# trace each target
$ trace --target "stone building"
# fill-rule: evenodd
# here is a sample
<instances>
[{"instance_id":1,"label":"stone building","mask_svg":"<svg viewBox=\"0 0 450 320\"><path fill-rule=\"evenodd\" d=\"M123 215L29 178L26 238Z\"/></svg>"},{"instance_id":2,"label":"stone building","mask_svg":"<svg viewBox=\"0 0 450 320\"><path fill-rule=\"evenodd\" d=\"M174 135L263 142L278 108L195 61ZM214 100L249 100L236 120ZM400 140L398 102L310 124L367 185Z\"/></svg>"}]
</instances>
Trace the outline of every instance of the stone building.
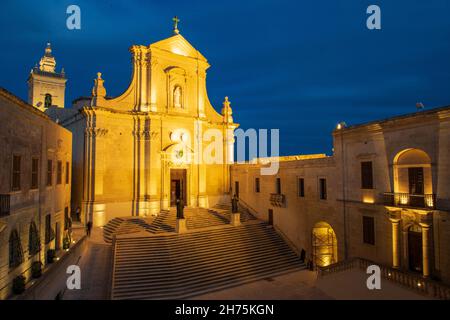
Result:
<instances>
[{"instance_id":1,"label":"stone building","mask_svg":"<svg viewBox=\"0 0 450 320\"><path fill-rule=\"evenodd\" d=\"M230 133L238 126L233 121L230 101L225 100L221 114L215 111L208 98L206 87L206 72L210 65L204 56L198 51L175 28L173 36L148 46L136 45L131 47L133 73L129 87L119 97L109 98L106 94L105 81L99 72L95 80L91 98L78 98L71 109L54 108L48 113L73 133L73 170L74 174L72 199L75 207L80 207L86 220L93 220L94 225L103 225L116 216L145 215L156 214L175 205L176 199L182 199L185 205L193 207L208 207L226 199L229 192L229 161L233 159L233 139ZM215 162L204 161L203 156L213 141L218 145Z\"/></svg>"},{"instance_id":2,"label":"stone building","mask_svg":"<svg viewBox=\"0 0 450 320\"><path fill-rule=\"evenodd\" d=\"M47 115L21 100L4 89L0 88L0 113L2 121L0 128L0 241L0 301L10 294L13 279L22 273L29 281L31 264L35 261L41 261L45 266L46 260L47 249L61 250L67 227L67 220L69 216L71 191L71 177L72 137L71 133L51 120Z\"/></svg>"},{"instance_id":3,"label":"stone building","mask_svg":"<svg viewBox=\"0 0 450 320\"><path fill-rule=\"evenodd\" d=\"M333 133L333 156L322 155L281 157L278 175L264 176L260 175L260 168L265 165L263 161L232 165L233 192L238 193L242 204L247 207L259 217L269 221L291 244L299 252L305 249L307 258L312 259L316 265L324 266L353 257L361 257L378 263L407 271L420 273L424 276L450 282L450 157L450 106L348 127L340 123ZM275 160L266 158L265 162Z\"/></svg>"}]
</instances>

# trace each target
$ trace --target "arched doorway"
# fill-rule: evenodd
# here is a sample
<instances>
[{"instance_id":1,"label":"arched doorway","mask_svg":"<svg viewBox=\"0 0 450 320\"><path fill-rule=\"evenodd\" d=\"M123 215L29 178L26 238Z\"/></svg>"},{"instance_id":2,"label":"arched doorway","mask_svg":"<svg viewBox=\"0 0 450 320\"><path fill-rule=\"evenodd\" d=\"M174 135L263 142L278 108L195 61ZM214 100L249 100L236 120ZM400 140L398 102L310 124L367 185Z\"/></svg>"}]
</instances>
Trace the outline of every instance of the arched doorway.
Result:
<instances>
[{"instance_id":1,"label":"arched doorway","mask_svg":"<svg viewBox=\"0 0 450 320\"><path fill-rule=\"evenodd\" d=\"M335 232L329 224L325 222L316 223L312 231L312 248L313 262L315 266L323 267L337 262L337 240Z\"/></svg>"},{"instance_id":2,"label":"arched doorway","mask_svg":"<svg viewBox=\"0 0 450 320\"><path fill-rule=\"evenodd\" d=\"M419 225L415 224L408 229L408 258L409 270L422 273L423 267L423 263L422 240L422 229Z\"/></svg>"}]
</instances>

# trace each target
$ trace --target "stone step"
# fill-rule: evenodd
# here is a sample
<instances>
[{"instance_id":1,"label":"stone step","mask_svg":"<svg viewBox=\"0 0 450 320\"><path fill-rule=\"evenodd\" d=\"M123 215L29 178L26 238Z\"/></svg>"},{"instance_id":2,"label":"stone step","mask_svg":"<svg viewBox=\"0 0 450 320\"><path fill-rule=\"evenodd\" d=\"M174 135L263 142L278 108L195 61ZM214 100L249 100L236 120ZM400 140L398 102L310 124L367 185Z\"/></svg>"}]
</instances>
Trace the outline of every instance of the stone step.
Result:
<instances>
[{"instance_id":1,"label":"stone step","mask_svg":"<svg viewBox=\"0 0 450 320\"><path fill-rule=\"evenodd\" d=\"M196 295L269 277L285 272L290 272L303 269L304 266L297 256L276 232L264 223L256 223L233 227L226 225L217 229L204 230L178 235L173 235L120 238L116 238L114 261L112 299L178 299Z\"/></svg>"}]
</instances>

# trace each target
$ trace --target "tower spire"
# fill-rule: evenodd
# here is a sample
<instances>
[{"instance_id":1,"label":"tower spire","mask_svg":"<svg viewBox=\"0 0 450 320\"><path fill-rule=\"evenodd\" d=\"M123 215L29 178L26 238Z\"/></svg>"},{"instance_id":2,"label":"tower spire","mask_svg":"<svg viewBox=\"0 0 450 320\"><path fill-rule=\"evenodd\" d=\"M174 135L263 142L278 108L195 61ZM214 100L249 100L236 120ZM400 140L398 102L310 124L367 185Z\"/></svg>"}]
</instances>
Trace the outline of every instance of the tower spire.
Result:
<instances>
[{"instance_id":1,"label":"tower spire","mask_svg":"<svg viewBox=\"0 0 450 320\"><path fill-rule=\"evenodd\" d=\"M56 61L52 54L52 51L50 42L48 42L45 51L44 55L41 59L39 65L39 69L42 71L48 72L55 73Z\"/></svg>"}]
</instances>

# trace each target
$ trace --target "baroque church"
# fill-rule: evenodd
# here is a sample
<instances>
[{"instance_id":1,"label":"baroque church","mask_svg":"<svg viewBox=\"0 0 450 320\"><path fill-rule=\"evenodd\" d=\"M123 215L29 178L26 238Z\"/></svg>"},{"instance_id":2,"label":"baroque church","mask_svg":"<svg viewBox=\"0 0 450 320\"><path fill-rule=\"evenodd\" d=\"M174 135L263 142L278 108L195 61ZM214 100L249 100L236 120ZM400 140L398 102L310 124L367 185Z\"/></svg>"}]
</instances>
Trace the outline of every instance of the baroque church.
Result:
<instances>
[{"instance_id":1,"label":"baroque church","mask_svg":"<svg viewBox=\"0 0 450 320\"><path fill-rule=\"evenodd\" d=\"M214 109L208 98L206 86L206 73L210 66L206 58L179 33L176 20L172 37L147 45L133 45L130 49L132 57L132 78L129 87L118 97L108 97L105 82L100 71L95 79L91 97L75 99L72 108L64 108L64 94L66 79L64 71L58 74L55 70L56 63L49 44L39 66L32 70L29 80L29 103L43 111L73 133L72 211L81 211L81 222L92 221L95 226L102 226L116 216L144 216L154 215L175 205L180 198L186 206L207 208L230 199L230 174L229 165L233 160L233 131L238 125L233 121L230 103L226 97L220 114ZM221 145L216 155L221 160L208 164L201 159L205 151L204 133L211 129L222 134L223 139L214 143Z\"/></svg>"}]
</instances>

